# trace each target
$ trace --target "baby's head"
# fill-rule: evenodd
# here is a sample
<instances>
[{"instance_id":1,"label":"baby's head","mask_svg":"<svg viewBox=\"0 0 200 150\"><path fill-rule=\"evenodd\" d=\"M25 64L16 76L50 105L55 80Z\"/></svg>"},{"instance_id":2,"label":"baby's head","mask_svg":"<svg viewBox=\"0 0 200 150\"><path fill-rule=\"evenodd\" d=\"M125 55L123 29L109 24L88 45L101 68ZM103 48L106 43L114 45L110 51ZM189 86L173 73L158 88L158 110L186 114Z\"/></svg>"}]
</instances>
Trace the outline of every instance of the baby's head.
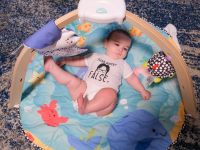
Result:
<instances>
[{"instance_id":1,"label":"baby's head","mask_svg":"<svg viewBox=\"0 0 200 150\"><path fill-rule=\"evenodd\" d=\"M124 30L120 29L116 29L111 32L110 33L104 43L104 47L106 48L106 55L113 59L117 60L118 59L124 59L126 56L130 46L131 46L131 37L128 32L127 32Z\"/></svg>"}]
</instances>

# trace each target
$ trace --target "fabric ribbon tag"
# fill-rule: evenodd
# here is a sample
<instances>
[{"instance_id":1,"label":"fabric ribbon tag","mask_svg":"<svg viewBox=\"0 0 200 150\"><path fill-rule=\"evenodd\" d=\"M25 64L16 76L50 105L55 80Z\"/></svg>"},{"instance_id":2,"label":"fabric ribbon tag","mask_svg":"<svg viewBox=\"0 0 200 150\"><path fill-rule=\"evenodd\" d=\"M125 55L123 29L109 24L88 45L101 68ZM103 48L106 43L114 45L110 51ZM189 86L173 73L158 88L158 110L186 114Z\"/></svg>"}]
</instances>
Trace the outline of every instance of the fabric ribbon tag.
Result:
<instances>
[{"instance_id":1,"label":"fabric ribbon tag","mask_svg":"<svg viewBox=\"0 0 200 150\"><path fill-rule=\"evenodd\" d=\"M147 78L147 82L149 86L152 84L156 77L151 75L150 73L149 76Z\"/></svg>"}]
</instances>

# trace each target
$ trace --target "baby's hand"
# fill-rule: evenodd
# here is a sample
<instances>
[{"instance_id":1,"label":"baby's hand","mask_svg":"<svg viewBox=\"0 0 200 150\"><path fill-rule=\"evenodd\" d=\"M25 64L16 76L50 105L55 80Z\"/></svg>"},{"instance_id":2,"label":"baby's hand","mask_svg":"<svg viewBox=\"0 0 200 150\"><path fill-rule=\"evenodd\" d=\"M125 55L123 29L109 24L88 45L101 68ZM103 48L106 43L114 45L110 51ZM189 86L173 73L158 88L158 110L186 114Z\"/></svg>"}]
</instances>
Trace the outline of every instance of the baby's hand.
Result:
<instances>
[{"instance_id":1,"label":"baby's hand","mask_svg":"<svg viewBox=\"0 0 200 150\"><path fill-rule=\"evenodd\" d=\"M64 65L65 65L65 59L60 59L55 63L60 67Z\"/></svg>"},{"instance_id":2,"label":"baby's hand","mask_svg":"<svg viewBox=\"0 0 200 150\"><path fill-rule=\"evenodd\" d=\"M151 96L151 93L149 91L145 90L144 89L141 93L141 95L144 101L145 100L149 100Z\"/></svg>"}]
</instances>

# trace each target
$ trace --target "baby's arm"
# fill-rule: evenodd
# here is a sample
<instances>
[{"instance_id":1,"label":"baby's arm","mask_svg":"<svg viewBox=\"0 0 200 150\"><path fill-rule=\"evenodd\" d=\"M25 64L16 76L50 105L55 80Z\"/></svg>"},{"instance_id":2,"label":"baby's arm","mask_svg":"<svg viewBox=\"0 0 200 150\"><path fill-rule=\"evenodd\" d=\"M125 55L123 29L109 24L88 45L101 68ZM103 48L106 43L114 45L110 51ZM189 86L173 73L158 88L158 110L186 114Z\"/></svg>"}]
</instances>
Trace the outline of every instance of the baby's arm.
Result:
<instances>
[{"instance_id":1,"label":"baby's arm","mask_svg":"<svg viewBox=\"0 0 200 150\"><path fill-rule=\"evenodd\" d=\"M129 77L125 79L127 81L129 85L133 87L136 91L140 92L143 99L143 100L147 100L150 99L151 95L151 93L144 88L144 87L137 76L133 73L129 76Z\"/></svg>"},{"instance_id":2,"label":"baby's arm","mask_svg":"<svg viewBox=\"0 0 200 150\"><path fill-rule=\"evenodd\" d=\"M59 66L62 66L66 64L66 65L78 67L85 67L86 65L84 58L84 56L77 56L73 57L68 57L61 59L60 59L55 63Z\"/></svg>"}]
</instances>

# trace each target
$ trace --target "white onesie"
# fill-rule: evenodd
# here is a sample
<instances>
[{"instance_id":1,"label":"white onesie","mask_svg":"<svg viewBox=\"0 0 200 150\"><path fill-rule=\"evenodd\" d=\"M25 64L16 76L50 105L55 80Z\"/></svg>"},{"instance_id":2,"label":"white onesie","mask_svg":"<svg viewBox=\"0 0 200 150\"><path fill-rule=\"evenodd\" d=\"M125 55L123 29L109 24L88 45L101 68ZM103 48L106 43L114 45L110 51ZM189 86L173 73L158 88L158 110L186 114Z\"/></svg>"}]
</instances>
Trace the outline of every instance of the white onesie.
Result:
<instances>
[{"instance_id":1,"label":"white onesie","mask_svg":"<svg viewBox=\"0 0 200 150\"><path fill-rule=\"evenodd\" d=\"M122 76L125 79L129 77L133 72L133 71L130 66L125 60L121 59L115 60L109 57L105 54L92 53L85 56L85 61L88 68L88 70L83 79L86 83L87 87L86 91L83 96L88 101L92 99L100 89L105 88L111 88L115 90L117 94L119 90L119 86L121 85ZM77 108L74 109L78 110L77 100L76 102L73 102L73 106ZM89 114L97 117L96 113Z\"/></svg>"}]
</instances>

